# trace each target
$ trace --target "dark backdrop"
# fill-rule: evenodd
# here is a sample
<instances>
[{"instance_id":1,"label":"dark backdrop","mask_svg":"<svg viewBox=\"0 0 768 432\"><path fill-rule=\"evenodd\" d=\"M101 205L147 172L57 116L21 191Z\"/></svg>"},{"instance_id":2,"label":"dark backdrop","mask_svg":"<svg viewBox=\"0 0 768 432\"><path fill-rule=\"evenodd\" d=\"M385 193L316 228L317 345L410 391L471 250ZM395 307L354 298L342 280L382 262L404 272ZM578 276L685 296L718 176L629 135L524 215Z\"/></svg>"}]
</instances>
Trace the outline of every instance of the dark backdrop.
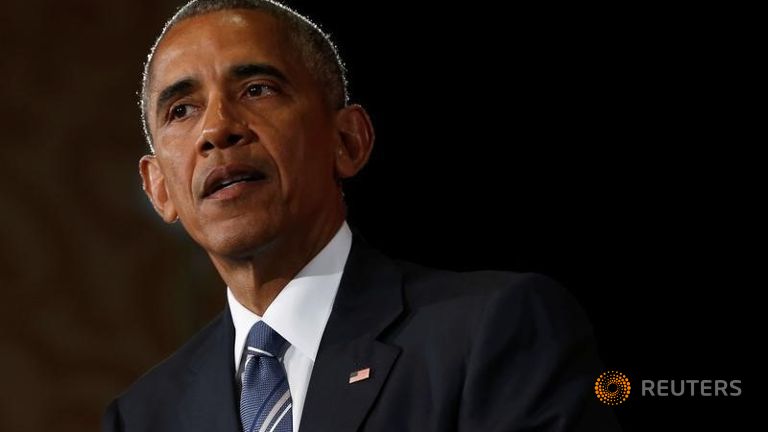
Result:
<instances>
[{"instance_id":1,"label":"dark backdrop","mask_svg":"<svg viewBox=\"0 0 768 432\"><path fill-rule=\"evenodd\" d=\"M757 34L748 11L631 6L605 8L519 7L480 1L459 6L351 1L311 2L291 2L333 34L350 69L353 101L368 107L377 131L376 149L367 169L346 185L350 223L358 226L371 243L393 256L443 268L536 271L554 276L572 291L592 319L606 367L626 373L635 386L628 402L614 409L628 431L725 426L742 422L762 385L750 366L762 341L760 296L764 283L757 266L764 264L763 164L756 125L763 123L754 75L760 52L752 47ZM135 98L141 66L152 40L178 1L10 2L0 15L0 74L2 134L0 213L0 383L0 431L94 430L105 403L207 322L224 304L223 286L203 253L176 227L162 225L142 196L136 167L143 150ZM640 398L640 379L742 379L742 397Z\"/></svg>"}]
</instances>

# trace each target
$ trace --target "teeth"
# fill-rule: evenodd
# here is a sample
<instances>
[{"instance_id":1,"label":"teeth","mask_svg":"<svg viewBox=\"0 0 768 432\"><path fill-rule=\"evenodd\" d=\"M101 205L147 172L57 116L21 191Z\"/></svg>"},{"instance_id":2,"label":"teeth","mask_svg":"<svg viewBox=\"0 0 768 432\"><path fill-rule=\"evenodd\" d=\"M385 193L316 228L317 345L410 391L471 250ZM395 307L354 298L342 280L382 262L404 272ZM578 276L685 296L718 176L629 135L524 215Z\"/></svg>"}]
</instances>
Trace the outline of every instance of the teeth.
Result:
<instances>
[{"instance_id":1,"label":"teeth","mask_svg":"<svg viewBox=\"0 0 768 432\"><path fill-rule=\"evenodd\" d=\"M223 181L220 185L221 187L225 187L238 182L243 181L244 181L252 179L248 176L239 176L234 178Z\"/></svg>"},{"instance_id":2,"label":"teeth","mask_svg":"<svg viewBox=\"0 0 768 432\"><path fill-rule=\"evenodd\" d=\"M220 184L220 188L226 187L235 183L236 183L247 180L247 178L239 178L237 179L232 179L225 181L224 181Z\"/></svg>"},{"instance_id":3,"label":"teeth","mask_svg":"<svg viewBox=\"0 0 768 432\"><path fill-rule=\"evenodd\" d=\"M260 173L252 175L248 174L244 174L238 175L228 179L222 181L213 189L216 191L224 188L236 183L244 181L251 181L263 178L263 176Z\"/></svg>"}]
</instances>

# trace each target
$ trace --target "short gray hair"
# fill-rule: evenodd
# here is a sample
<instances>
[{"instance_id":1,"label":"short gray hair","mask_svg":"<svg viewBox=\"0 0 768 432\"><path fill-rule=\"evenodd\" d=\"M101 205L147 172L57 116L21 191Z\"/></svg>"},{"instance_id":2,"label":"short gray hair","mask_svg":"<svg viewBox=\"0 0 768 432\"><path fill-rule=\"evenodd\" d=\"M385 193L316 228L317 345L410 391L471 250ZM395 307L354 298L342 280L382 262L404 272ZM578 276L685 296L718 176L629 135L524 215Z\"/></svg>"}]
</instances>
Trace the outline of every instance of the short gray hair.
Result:
<instances>
[{"instance_id":1,"label":"short gray hair","mask_svg":"<svg viewBox=\"0 0 768 432\"><path fill-rule=\"evenodd\" d=\"M154 152L147 114L149 102L147 93L150 82L150 74L156 49L170 29L183 20L197 16L218 11L238 9L261 10L271 15L287 26L289 39L299 52L305 64L323 90L326 102L336 109L344 107L348 102L348 95L346 69L339 55L336 47L327 34L321 30L319 26L290 8L274 0L191 0L183 6L167 21L148 54L143 70L139 103L143 131L150 151Z\"/></svg>"}]
</instances>

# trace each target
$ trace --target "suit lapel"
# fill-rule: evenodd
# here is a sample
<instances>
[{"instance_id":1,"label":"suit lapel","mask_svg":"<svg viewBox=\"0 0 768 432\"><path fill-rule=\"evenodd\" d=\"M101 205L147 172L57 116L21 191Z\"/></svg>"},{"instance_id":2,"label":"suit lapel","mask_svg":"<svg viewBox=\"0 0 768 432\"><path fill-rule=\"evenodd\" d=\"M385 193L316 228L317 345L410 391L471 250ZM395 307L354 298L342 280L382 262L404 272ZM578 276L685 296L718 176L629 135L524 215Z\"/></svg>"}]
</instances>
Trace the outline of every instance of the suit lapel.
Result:
<instances>
[{"instance_id":1,"label":"suit lapel","mask_svg":"<svg viewBox=\"0 0 768 432\"><path fill-rule=\"evenodd\" d=\"M213 325L219 327L203 342L195 353L195 357L185 377L185 392L180 404L179 414L181 429L186 432L240 432L239 416L237 410L238 405L235 387L235 377L233 353L234 339L234 328L228 306Z\"/></svg>"},{"instance_id":2,"label":"suit lapel","mask_svg":"<svg viewBox=\"0 0 768 432\"><path fill-rule=\"evenodd\" d=\"M313 369L300 425L300 432L356 432L371 408L400 352L399 348L382 343L375 338L402 313L402 275L398 267L390 260L369 247L358 231L353 230L353 242L330 318L326 327ZM352 372L369 369L369 377L353 383L349 383Z\"/></svg>"}]
</instances>

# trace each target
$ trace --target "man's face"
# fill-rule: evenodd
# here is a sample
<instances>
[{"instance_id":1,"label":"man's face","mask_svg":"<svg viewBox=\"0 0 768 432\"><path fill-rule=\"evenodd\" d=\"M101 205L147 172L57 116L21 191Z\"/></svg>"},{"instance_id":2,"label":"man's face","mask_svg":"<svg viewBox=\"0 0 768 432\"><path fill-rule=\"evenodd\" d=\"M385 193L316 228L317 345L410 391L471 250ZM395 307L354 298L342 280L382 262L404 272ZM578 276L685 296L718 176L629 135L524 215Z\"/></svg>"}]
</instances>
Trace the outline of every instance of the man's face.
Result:
<instances>
[{"instance_id":1,"label":"man's face","mask_svg":"<svg viewBox=\"0 0 768 432\"><path fill-rule=\"evenodd\" d=\"M247 256L287 231L306 230L329 213L329 207L342 205L334 161L340 147L340 139L334 123L334 115L315 80L286 36L281 22L261 11L232 10L210 13L184 20L170 30L156 50L150 75L147 114L156 154L142 159L141 168L145 186L156 208L167 222L178 217L192 237L211 254L234 257Z\"/></svg>"}]
</instances>

